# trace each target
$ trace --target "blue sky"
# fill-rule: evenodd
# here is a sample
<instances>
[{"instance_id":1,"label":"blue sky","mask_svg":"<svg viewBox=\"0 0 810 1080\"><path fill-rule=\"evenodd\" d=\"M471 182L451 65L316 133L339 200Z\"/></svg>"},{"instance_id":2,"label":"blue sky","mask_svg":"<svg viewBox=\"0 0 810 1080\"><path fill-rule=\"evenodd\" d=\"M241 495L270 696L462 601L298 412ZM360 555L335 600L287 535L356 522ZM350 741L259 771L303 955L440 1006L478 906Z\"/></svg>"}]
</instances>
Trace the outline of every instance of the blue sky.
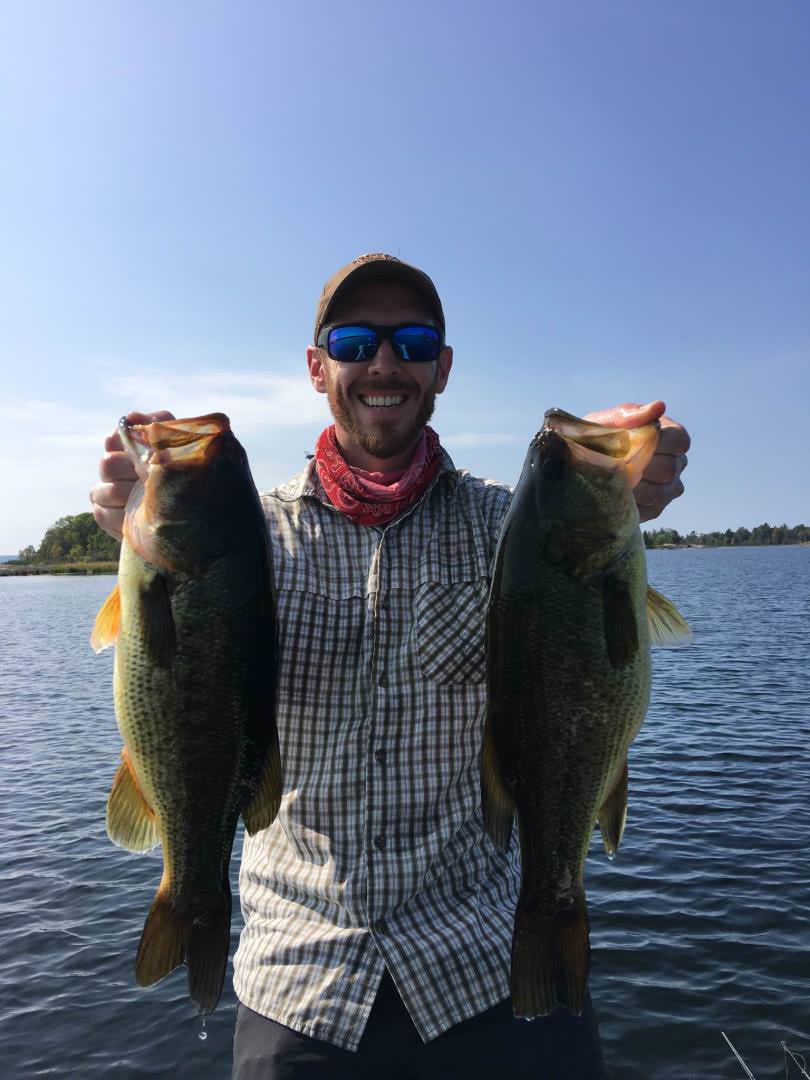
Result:
<instances>
[{"instance_id":1,"label":"blue sky","mask_svg":"<svg viewBox=\"0 0 810 1080\"><path fill-rule=\"evenodd\" d=\"M0 42L0 523L0 553L37 542L55 517L85 510L104 433L130 408L228 412L262 489L297 472L329 414L307 381L304 354L322 281L362 251L389 250L431 274L443 298L456 365L433 422L459 467L513 483L528 441L550 405L577 412L661 396L694 437L685 494L659 521L682 530L810 520L807 417L810 400L810 126L810 9L798 0L526 3L466 0L275 3L75 3L5 4Z\"/></svg>"}]
</instances>

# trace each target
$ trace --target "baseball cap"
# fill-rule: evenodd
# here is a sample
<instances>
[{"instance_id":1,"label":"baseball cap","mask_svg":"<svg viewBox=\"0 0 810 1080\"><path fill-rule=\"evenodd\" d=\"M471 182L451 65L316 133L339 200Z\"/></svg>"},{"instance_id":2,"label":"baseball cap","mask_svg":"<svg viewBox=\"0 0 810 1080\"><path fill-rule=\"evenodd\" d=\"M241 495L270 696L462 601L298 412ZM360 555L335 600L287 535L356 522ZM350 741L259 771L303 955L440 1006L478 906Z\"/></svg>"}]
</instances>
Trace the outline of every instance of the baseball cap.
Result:
<instances>
[{"instance_id":1,"label":"baseball cap","mask_svg":"<svg viewBox=\"0 0 810 1080\"><path fill-rule=\"evenodd\" d=\"M445 330L444 314L438 292L430 277L421 270L391 255L383 253L367 253L356 258L332 275L324 286L317 306L313 341L317 341L320 330L327 323L329 312L339 297L349 289L365 281L379 280L400 282L416 290L426 299L438 322L444 337Z\"/></svg>"}]
</instances>

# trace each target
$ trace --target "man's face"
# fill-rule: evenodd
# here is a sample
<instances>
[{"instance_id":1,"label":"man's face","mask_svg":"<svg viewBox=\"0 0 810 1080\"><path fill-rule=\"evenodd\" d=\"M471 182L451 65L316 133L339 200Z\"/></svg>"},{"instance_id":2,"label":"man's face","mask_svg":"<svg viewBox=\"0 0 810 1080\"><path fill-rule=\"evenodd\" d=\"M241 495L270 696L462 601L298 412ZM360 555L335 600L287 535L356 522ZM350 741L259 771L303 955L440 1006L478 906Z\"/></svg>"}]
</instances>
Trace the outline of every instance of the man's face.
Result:
<instances>
[{"instance_id":1,"label":"man's face","mask_svg":"<svg viewBox=\"0 0 810 1080\"><path fill-rule=\"evenodd\" d=\"M434 410L435 395L444 391L452 362L452 349L445 347L437 360L429 363L404 362L397 355L390 341L384 341L369 362L342 363L329 357L325 349L310 347L307 352L311 380L318 391L326 394L335 421L338 440L345 449L357 447L368 457L380 460L395 458L412 449ZM416 291L397 283L368 282L352 290L336 304L329 316L329 324L358 322L377 325L420 324L437 325L426 303ZM373 404L373 398L396 398L396 403L388 405Z\"/></svg>"}]
</instances>

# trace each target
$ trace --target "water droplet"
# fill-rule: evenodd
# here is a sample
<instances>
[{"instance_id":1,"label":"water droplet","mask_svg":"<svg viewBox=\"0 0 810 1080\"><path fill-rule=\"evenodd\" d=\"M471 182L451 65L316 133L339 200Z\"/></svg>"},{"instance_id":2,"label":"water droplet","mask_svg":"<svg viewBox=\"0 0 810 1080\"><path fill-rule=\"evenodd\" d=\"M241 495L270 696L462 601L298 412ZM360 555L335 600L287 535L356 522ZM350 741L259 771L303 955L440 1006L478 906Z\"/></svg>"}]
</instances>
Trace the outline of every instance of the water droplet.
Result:
<instances>
[{"instance_id":1,"label":"water droplet","mask_svg":"<svg viewBox=\"0 0 810 1080\"><path fill-rule=\"evenodd\" d=\"M206 1040L208 1036L205 1028L206 1024L206 1020L205 1016L201 1016L201 1029L198 1034L198 1038L202 1041Z\"/></svg>"},{"instance_id":2,"label":"water droplet","mask_svg":"<svg viewBox=\"0 0 810 1080\"><path fill-rule=\"evenodd\" d=\"M607 854L608 860L612 862L615 861L616 856L615 852L611 852Z\"/></svg>"}]
</instances>

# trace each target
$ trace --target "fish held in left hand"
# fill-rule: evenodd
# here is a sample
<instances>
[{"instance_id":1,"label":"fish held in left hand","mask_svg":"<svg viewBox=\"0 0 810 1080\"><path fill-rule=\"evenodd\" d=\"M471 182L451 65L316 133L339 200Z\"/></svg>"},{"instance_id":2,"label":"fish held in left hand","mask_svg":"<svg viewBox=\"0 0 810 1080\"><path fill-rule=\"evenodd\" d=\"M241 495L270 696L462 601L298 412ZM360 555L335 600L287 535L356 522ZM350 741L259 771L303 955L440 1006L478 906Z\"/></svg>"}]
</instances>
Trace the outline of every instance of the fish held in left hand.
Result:
<instances>
[{"instance_id":1,"label":"fish held in left hand","mask_svg":"<svg viewBox=\"0 0 810 1080\"><path fill-rule=\"evenodd\" d=\"M585 859L597 818L609 857L619 848L627 809L627 752L644 719L650 695L650 643L684 644L692 635L676 608L647 585L645 552L633 490L656 448L658 422L636 429L614 429L585 421L559 410L550 410L531 445L499 538L487 615L488 701L482 757L482 799L485 828L499 848L509 845L513 816L517 813L521 854L521 885L514 924L511 983L514 1015L527 1018L546 1015L559 1005L578 1015L583 1009L590 961L589 928L583 880Z\"/></svg>"},{"instance_id":2,"label":"fish held in left hand","mask_svg":"<svg viewBox=\"0 0 810 1080\"><path fill-rule=\"evenodd\" d=\"M244 452L221 413L195 418L119 426L122 441L140 476L127 502L118 583L98 615L91 642L96 652L115 643L114 696L118 725L125 745L107 805L107 831L115 843L137 852L162 844L164 873L145 923L136 958L136 981L144 987L158 981L182 964L187 964L189 995L203 1014L213 1012L221 993L229 953L231 902L228 867L239 814L251 835L273 823L281 799L282 775L274 711L277 663L276 619L266 522Z\"/></svg>"}]
</instances>

